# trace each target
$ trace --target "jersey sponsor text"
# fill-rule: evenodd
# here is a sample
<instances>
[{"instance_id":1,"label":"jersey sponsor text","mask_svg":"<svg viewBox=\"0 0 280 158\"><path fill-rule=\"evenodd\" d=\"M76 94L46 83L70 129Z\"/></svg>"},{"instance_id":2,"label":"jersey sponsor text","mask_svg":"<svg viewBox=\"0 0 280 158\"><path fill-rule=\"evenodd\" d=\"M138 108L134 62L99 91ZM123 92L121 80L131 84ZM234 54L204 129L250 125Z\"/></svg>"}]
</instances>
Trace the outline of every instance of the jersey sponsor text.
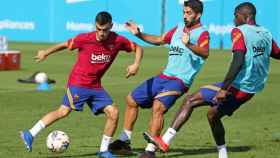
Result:
<instances>
[{"instance_id":1,"label":"jersey sponsor text","mask_svg":"<svg viewBox=\"0 0 280 158\"><path fill-rule=\"evenodd\" d=\"M91 56L91 63L106 63L110 62L111 58L111 56L110 55L106 55L102 53L103 54L97 54L99 55L93 54Z\"/></svg>"}]
</instances>

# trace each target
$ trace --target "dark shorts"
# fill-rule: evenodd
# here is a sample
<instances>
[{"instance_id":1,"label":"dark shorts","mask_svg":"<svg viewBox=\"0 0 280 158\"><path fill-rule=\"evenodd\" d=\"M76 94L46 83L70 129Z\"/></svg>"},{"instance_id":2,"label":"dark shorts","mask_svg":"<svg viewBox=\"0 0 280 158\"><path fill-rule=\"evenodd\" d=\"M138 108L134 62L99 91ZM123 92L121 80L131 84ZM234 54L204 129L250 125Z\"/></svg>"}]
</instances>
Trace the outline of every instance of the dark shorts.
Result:
<instances>
[{"instance_id":1,"label":"dark shorts","mask_svg":"<svg viewBox=\"0 0 280 158\"><path fill-rule=\"evenodd\" d=\"M166 109L168 109L173 106L173 105L179 97L183 95L186 91L186 87L183 86L181 82L175 79L171 79L163 78L156 76L145 81L135 89L134 90L131 94L132 97L139 106L143 108L151 108L153 104L154 99L156 99L160 101L164 105Z\"/></svg>"},{"instance_id":2,"label":"dark shorts","mask_svg":"<svg viewBox=\"0 0 280 158\"><path fill-rule=\"evenodd\" d=\"M225 101L218 103L214 102L213 98L215 97L217 93L223 85L222 81L218 83L215 83L211 85L207 85L200 88L200 92L202 95L204 101L211 106L218 106L218 109L221 114L231 116L233 113L235 111L243 104L249 100L254 96L254 94L246 93L239 90L233 87L232 86L229 90L230 94L226 97Z\"/></svg>"},{"instance_id":3,"label":"dark shorts","mask_svg":"<svg viewBox=\"0 0 280 158\"><path fill-rule=\"evenodd\" d=\"M65 95L64 96L62 103L64 105L76 111L82 111L83 109L84 104L87 103L92 112L97 115L98 113L102 113L105 107L113 104L113 102L111 98L107 92L103 89L94 89L84 88L73 86L69 86Z\"/></svg>"}]
</instances>

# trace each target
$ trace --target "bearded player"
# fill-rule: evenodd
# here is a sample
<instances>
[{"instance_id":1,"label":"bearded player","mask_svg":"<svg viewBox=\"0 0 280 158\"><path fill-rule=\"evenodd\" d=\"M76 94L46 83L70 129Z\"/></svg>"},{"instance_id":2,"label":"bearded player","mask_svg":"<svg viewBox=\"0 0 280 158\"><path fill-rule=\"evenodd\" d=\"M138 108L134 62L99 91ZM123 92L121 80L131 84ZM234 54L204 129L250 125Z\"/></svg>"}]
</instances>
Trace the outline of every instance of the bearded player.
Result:
<instances>
[{"instance_id":1,"label":"bearded player","mask_svg":"<svg viewBox=\"0 0 280 158\"><path fill-rule=\"evenodd\" d=\"M155 76L145 81L132 91L127 97L127 103L124 121L124 128L118 140L117 140L110 145L110 150L120 153L131 153L130 141L134 125L138 115L139 108L147 109L151 109L152 113L150 118L149 129L150 134L154 136L159 136L163 127L164 115L175 103L178 98L187 92L196 76L203 66L209 54L209 33L202 25L200 21L203 11L203 3L198 0L190 0L185 2L183 7L184 17L184 23L180 23L170 31L165 34L159 36L151 35L141 32L135 23L131 22L127 23L127 28L135 35L146 42L156 45L167 44L169 45L168 62L166 67L161 74ZM144 151L140 156L140 158L154 158L156 148L153 144L149 143Z\"/></svg>"},{"instance_id":2,"label":"bearded player","mask_svg":"<svg viewBox=\"0 0 280 158\"><path fill-rule=\"evenodd\" d=\"M247 102L257 93L263 90L269 74L270 57L277 59L280 59L280 51L271 34L267 29L261 26L257 25L255 18L256 16L256 8L252 3L246 2L238 5L235 9L234 15L235 17L234 21L236 26L232 31L232 46L233 58L229 70L224 79L224 81L201 87L199 91L186 97L182 105L170 127L167 130L162 137L155 137L151 136L147 133L144 133L145 139L156 145L165 152L167 151L171 142L184 123L188 120L191 115L193 110L197 107L205 105L210 105L207 116L217 147L219 155L219 158L228 158L227 153L225 139L225 132L223 124L221 120L226 115L230 116L242 105Z\"/></svg>"}]
</instances>

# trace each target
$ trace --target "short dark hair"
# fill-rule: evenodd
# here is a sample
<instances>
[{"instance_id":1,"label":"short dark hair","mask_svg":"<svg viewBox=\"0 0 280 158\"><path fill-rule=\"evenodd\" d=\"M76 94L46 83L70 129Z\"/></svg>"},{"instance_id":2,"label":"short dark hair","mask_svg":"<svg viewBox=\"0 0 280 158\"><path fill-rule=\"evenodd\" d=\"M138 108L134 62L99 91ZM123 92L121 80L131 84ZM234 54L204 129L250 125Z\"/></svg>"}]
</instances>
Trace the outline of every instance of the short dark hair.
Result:
<instances>
[{"instance_id":1,"label":"short dark hair","mask_svg":"<svg viewBox=\"0 0 280 158\"><path fill-rule=\"evenodd\" d=\"M104 24L112 23L112 18L111 14L105 11L101 11L103 12L100 12L96 15L95 22L101 25L106 25Z\"/></svg>"},{"instance_id":2,"label":"short dark hair","mask_svg":"<svg viewBox=\"0 0 280 158\"><path fill-rule=\"evenodd\" d=\"M256 9L253 3L247 2L246 2L239 4L235 9L235 13L237 12L241 12L239 13L250 15L254 17L256 16Z\"/></svg>"},{"instance_id":3,"label":"short dark hair","mask_svg":"<svg viewBox=\"0 0 280 158\"><path fill-rule=\"evenodd\" d=\"M185 7L189 7L193 10L195 11L193 12L200 13L202 14L203 12L203 3L199 0L187 0L189 1L184 1L184 5Z\"/></svg>"}]
</instances>

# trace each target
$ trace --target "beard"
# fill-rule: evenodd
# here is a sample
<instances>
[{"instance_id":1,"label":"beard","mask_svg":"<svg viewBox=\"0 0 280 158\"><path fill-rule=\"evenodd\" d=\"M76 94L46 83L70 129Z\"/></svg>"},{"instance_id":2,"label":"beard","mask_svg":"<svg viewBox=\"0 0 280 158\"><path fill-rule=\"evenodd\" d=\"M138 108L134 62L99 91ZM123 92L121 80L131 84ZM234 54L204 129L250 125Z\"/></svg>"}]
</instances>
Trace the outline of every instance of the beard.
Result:
<instances>
[{"instance_id":1,"label":"beard","mask_svg":"<svg viewBox=\"0 0 280 158\"><path fill-rule=\"evenodd\" d=\"M185 17L184 20L185 27L189 27L193 26L196 22L195 19L193 19L190 21L188 21Z\"/></svg>"}]
</instances>

